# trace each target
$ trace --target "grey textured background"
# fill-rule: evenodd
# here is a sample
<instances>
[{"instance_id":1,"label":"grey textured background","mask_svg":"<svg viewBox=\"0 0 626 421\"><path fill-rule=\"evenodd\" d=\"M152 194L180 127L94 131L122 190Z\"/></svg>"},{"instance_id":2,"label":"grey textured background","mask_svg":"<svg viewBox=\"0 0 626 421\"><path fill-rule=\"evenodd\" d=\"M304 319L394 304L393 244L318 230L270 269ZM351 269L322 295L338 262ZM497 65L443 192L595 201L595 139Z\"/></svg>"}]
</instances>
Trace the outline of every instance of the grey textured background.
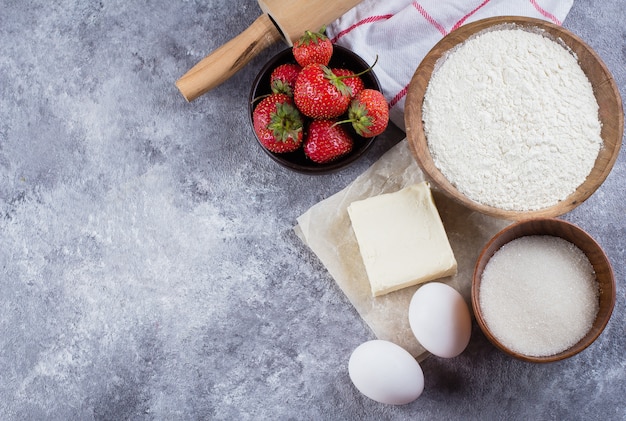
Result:
<instances>
[{"instance_id":1,"label":"grey textured background","mask_svg":"<svg viewBox=\"0 0 626 421\"><path fill-rule=\"evenodd\" d=\"M282 170L255 145L246 117L248 88L262 63L283 46L273 46L228 82L189 105L172 83L207 53L245 29L261 13L255 0L175 1L0 1L0 412L1 420L346 419L626 419L625 295L626 271L626 157L624 148L608 180L586 203L564 217L589 231L603 245L614 266L618 288L616 309L606 330L592 347L570 360L549 365L534 365L512 360L493 348L476 328L467 351L450 361L431 357L423 363L426 381L425 393L412 404L400 407L382 406L358 394L347 376L347 361L354 348L373 336L321 265L291 231L296 218L315 203L346 186L404 134L392 127L362 161L339 173L315 178ZM622 0L576 0L564 24L595 48L613 73L623 96L626 92L626 7Z\"/></svg>"}]
</instances>

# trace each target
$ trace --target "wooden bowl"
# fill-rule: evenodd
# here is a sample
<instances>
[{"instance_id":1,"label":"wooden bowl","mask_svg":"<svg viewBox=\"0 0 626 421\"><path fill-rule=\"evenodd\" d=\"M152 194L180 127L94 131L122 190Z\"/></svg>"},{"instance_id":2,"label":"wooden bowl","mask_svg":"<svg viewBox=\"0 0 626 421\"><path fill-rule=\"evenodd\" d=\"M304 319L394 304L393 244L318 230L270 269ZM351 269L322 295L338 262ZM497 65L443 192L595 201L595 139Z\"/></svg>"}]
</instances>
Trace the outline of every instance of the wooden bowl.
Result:
<instances>
[{"instance_id":1,"label":"wooden bowl","mask_svg":"<svg viewBox=\"0 0 626 421\"><path fill-rule=\"evenodd\" d=\"M593 343L601 333L610 319L615 303L616 295L614 274L610 263L606 255L598 243L587 233L577 226L563 220L551 218L536 218L515 223L502 230L491 239L482 250L475 266L471 290L471 299L473 311L477 322L480 328L490 342L505 353L518 359L529 362L544 363L562 360L570 357L582 351ZM505 244L515 239L530 235L548 235L562 238L577 246L586 255L594 269L599 287L599 310L592 327L582 339L570 348L555 355L539 357L524 355L511 350L501 343L492 333L486 323L479 302L481 280L484 269L492 256Z\"/></svg>"},{"instance_id":2,"label":"wooden bowl","mask_svg":"<svg viewBox=\"0 0 626 421\"><path fill-rule=\"evenodd\" d=\"M538 19L522 17L494 17L467 24L452 32L437 43L425 57L414 74L410 83L405 104L405 121L407 138L412 152L420 167L433 183L447 194L470 209L496 217L513 220L517 220L535 217L555 217L570 211L591 196L607 177L617 158L623 137L624 119L621 97L611 74L598 55L578 37L562 27ZM422 108L425 92L436 63L448 50L462 43L474 34L501 24L514 24L520 28L542 29L556 39L560 39L578 56L579 64L591 83L599 108L599 118L602 125L601 134L604 144L588 177L576 190L565 199L550 207L531 211L519 211L505 210L479 203L460 193L440 171L435 165L429 150L422 120Z\"/></svg>"},{"instance_id":3,"label":"wooden bowl","mask_svg":"<svg viewBox=\"0 0 626 421\"><path fill-rule=\"evenodd\" d=\"M351 125L344 125L354 140L353 150L348 154L335 161L323 164L316 163L307 158L301 148L295 152L278 154L267 150L255 136L259 145L270 158L282 166L294 171L311 175L332 173L348 166L360 158L373 144L376 137L365 138L360 136L352 129ZM249 94L249 108L250 126L253 126L253 112L259 98L271 93L270 80L271 73L277 66L287 63L295 63L291 48L287 48L278 53L265 64L256 76ZM345 68L357 73L365 70L370 67L360 56L348 49L334 44L333 49L333 55L329 64L330 68ZM381 90L380 83L372 70L360 76L366 88ZM309 121L305 117L305 131ZM339 120L347 119L347 116L341 116Z\"/></svg>"}]
</instances>

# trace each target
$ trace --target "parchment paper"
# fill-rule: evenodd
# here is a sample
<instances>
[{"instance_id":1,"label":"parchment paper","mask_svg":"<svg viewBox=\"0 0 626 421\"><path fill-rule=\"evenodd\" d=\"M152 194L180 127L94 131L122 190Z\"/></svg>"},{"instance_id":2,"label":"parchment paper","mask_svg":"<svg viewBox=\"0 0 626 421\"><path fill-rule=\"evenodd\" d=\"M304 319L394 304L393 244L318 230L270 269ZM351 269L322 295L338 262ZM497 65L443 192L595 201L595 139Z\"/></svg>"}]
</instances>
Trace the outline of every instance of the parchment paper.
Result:
<instances>
[{"instance_id":1,"label":"parchment paper","mask_svg":"<svg viewBox=\"0 0 626 421\"><path fill-rule=\"evenodd\" d=\"M341 191L313 206L297 219L297 224L294 228L296 233L315 253L360 315L378 339L388 340L402 346L420 361L429 355L411 332L408 320L408 308L412 295L420 286L410 287L375 298L371 296L369 283L346 208L354 201L381 194L397 191L411 184L427 180L412 156L406 138L392 148L367 170ZM448 198L431 184L434 199L450 241L458 266L457 275L440 279L462 293L471 311L471 280L475 262L484 244L498 231L508 225L509 221L500 220L471 211Z\"/></svg>"}]
</instances>

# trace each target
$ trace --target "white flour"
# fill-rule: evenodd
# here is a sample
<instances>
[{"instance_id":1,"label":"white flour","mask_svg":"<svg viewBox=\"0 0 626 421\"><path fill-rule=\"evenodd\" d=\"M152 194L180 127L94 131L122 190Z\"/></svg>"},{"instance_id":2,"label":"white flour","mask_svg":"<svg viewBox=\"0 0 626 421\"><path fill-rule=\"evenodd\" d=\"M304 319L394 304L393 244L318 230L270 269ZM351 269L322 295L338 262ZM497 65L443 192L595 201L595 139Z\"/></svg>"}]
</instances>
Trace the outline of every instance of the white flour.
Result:
<instances>
[{"instance_id":1,"label":"white flour","mask_svg":"<svg viewBox=\"0 0 626 421\"><path fill-rule=\"evenodd\" d=\"M423 110L423 119L429 148L437 167L457 189L475 201L507 210L535 210L551 206L573 193L592 170L602 143L597 103L589 81L578 64L575 56L558 43L538 34L519 29L504 29L484 33L465 42L452 52L433 74L425 95Z\"/></svg>"}]
</instances>

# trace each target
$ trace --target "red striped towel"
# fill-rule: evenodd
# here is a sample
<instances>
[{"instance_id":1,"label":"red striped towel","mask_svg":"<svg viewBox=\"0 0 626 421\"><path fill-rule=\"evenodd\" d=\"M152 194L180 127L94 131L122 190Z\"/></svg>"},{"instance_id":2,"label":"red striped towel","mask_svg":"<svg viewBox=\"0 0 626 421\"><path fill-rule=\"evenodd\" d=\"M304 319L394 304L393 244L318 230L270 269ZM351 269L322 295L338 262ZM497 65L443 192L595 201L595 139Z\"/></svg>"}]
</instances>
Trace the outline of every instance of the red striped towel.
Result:
<instances>
[{"instance_id":1,"label":"red striped towel","mask_svg":"<svg viewBox=\"0 0 626 421\"><path fill-rule=\"evenodd\" d=\"M404 103L408 85L418 65L431 48L444 36L464 24L489 17L506 15L525 16L543 19L560 25L571 8L573 0L424 0L417 1L400 0L365 0L327 27L327 35L336 43L354 51L370 64L378 57L375 72L382 86L383 93L390 105L390 118L399 128L404 128Z\"/></svg>"}]
</instances>

